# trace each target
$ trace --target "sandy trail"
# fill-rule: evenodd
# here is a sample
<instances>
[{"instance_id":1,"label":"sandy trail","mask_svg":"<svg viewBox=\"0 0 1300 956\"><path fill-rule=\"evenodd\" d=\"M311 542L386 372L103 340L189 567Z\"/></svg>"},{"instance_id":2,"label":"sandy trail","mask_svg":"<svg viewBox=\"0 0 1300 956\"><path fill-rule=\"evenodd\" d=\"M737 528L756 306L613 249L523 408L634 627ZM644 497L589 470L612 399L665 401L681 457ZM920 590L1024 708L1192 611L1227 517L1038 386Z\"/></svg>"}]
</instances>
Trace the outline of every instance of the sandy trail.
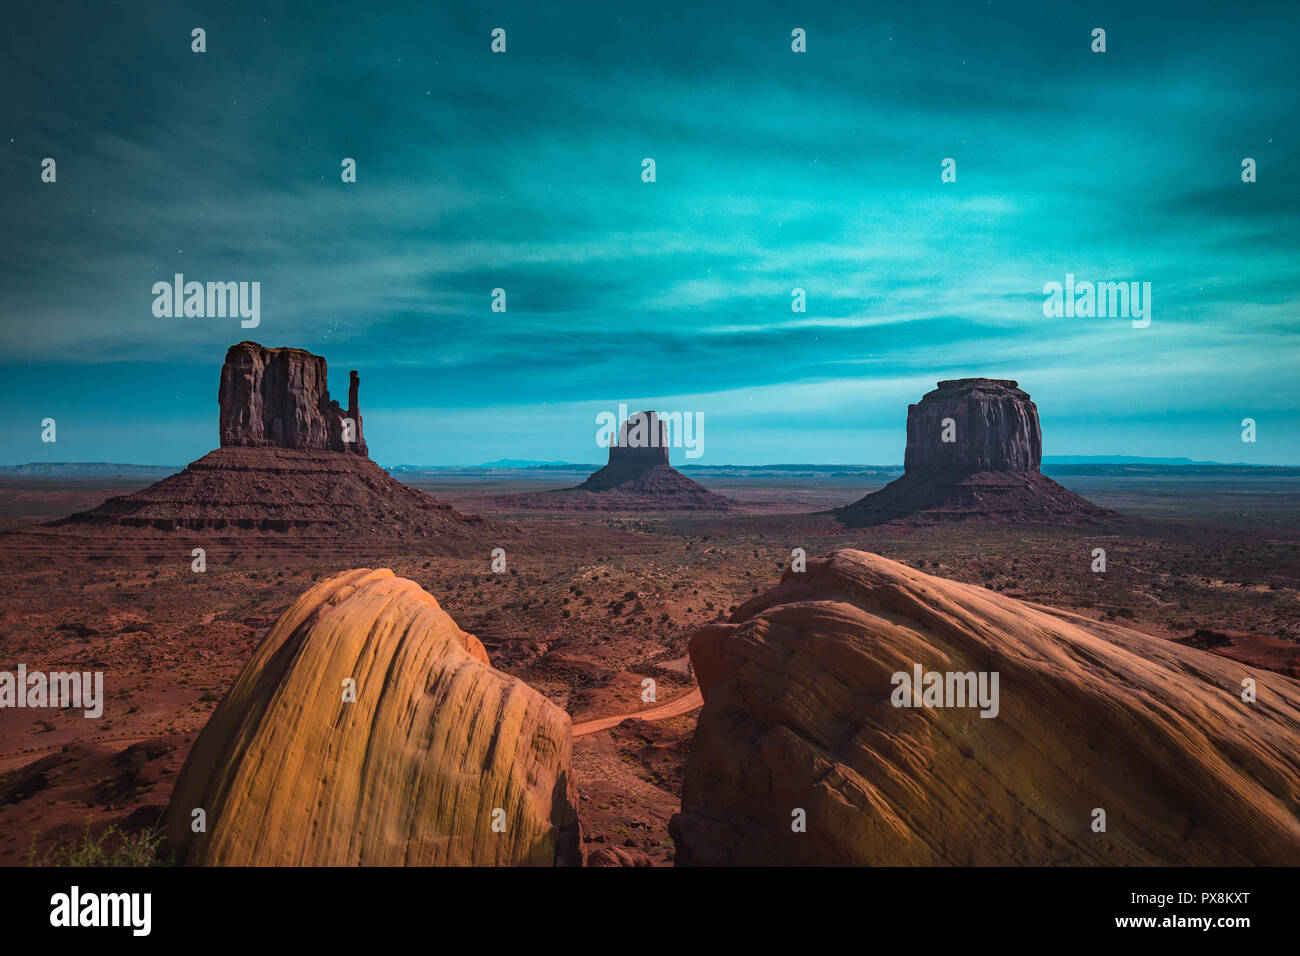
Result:
<instances>
[{"instance_id":1,"label":"sandy trail","mask_svg":"<svg viewBox=\"0 0 1300 956\"><path fill-rule=\"evenodd\" d=\"M577 738L611 728L627 719L658 720L683 715L699 708L703 705L702 695L697 685L689 693L663 703L635 712L599 718L573 724L573 737Z\"/></svg>"}]
</instances>

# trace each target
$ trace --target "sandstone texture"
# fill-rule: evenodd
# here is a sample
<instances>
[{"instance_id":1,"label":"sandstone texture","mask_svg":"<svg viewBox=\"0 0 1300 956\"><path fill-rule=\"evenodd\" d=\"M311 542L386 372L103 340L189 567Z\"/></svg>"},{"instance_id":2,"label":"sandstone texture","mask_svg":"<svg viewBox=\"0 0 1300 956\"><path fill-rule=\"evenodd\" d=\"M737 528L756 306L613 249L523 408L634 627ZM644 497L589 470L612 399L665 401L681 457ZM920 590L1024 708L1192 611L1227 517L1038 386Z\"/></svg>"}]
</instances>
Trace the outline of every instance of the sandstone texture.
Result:
<instances>
[{"instance_id":1,"label":"sandstone texture","mask_svg":"<svg viewBox=\"0 0 1300 956\"><path fill-rule=\"evenodd\" d=\"M1114 516L1041 474L1042 435L1036 406L1015 381L978 378L942 381L918 403L908 406L905 475L834 514L850 526L872 525L903 519L919 522L972 518L1000 521L1047 521L1066 525L1099 523Z\"/></svg>"},{"instance_id":2,"label":"sandstone texture","mask_svg":"<svg viewBox=\"0 0 1300 956\"><path fill-rule=\"evenodd\" d=\"M183 862L201 865L557 865L582 863L570 765L572 740L569 716L521 681L492 669L480 642L457 627L430 594L388 570L349 570L310 589L279 619L206 725L178 778L166 819L168 837L183 852ZM206 810L207 833L191 833L192 810ZM355 680L355 702L344 702L343 684Z\"/></svg>"},{"instance_id":3,"label":"sandstone texture","mask_svg":"<svg viewBox=\"0 0 1300 956\"><path fill-rule=\"evenodd\" d=\"M220 442L222 446L268 446L303 451L335 451L367 456L358 402L359 377L356 371L350 373L349 404L346 410L328 396L326 359L301 349L265 347L247 340L229 348L222 368L218 397L220 412ZM346 440L344 421L350 419L354 427L351 441Z\"/></svg>"},{"instance_id":4,"label":"sandstone texture","mask_svg":"<svg viewBox=\"0 0 1300 956\"><path fill-rule=\"evenodd\" d=\"M918 403L908 407L905 471L951 471L964 474L986 471L1017 472L1038 472L1041 463L1042 435L1036 406L1015 381L977 378L941 382ZM956 442L941 441L944 418L952 418L955 424Z\"/></svg>"},{"instance_id":5,"label":"sandstone texture","mask_svg":"<svg viewBox=\"0 0 1300 956\"><path fill-rule=\"evenodd\" d=\"M845 550L809 562L805 573L786 572L779 586L740 607L728 623L703 628L690 641L690 655L705 698L685 773L682 808L671 825L680 865L790 864L847 865L1294 865L1300 861L1300 683L1166 640L931 576L866 552ZM926 671L999 673L998 716L986 718L974 707L894 707L893 673L913 673L917 663ZM806 833L791 832L794 810L806 811ZM1253 680L1258 700L1242 702L1243 679ZM1092 831L1097 808L1106 811L1106 832Z\"/></svg>"}]
</instances>

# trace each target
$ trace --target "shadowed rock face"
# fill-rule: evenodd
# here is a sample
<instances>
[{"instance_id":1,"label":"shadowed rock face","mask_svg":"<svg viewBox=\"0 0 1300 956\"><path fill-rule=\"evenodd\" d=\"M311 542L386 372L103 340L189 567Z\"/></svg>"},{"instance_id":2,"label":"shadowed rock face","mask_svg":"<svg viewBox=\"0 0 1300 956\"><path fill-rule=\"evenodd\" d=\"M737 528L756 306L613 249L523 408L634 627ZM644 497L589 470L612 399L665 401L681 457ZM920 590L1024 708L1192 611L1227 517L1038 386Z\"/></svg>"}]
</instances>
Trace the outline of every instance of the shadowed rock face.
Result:
<instances>
[{"instance_id":1,"label":"shadowed rock face","mask_svg":"<svg viewBox=\"0 0 1300 956\"><path fill-rule=\"evenodd\" d=\"M873 525L906 518L919 522L974 518L1004 522L1043 521L1066 525L1099 523L1114 516L1041 474L1042 435L1036 406L1015 381L977 378L944 381L908 409L904 475L880 490L834 513L849 526Z\"/></svg>"},{"instance_id":2,"label":"shadowed rock face","mask_svg":"<svg viewBox=\"0 0 1300 956\"><path fill-rule=\"evenodd\" d=\"M222 446L270 446L301 451L335 451L367 456L358 404L359 377L355 371L350 373L349 406L346 412L328 396L326 359L296 348L267 348L253 342L243 342L229 348L221 374L218 399L220 408L220 442ZM345 434L345 419L353 423L352 435Z\"/></svg>"},{"instance_id":3,"label":"shadowed rock face","mask_svg":"<svg viewBox=\"0 0 1300 956\"><path fill-rule=\"evenodd\" d=\"M707 626L690 639L690 657L705 698L684 775L682 809L670 826L681 865L1290 865L1300 858L1300 683L1151 636L932 576L866 552L845 550L809 562L805 573L786 572L779 586L742 606L726 624ZM981 717L979 707L898 707L896 673L912 674L919 663L925 672L998 674L997 716ZM1242 680L1255 680L1259 702L1242 702ZM1093 832L1096 807L1106 811L1106 832ZM806 832L791 831L796 809L806 814Z\"/></svg>"},{"instance_id":4,"label":"shadowed rock face","mask_svg":"<svg viewBox=\"0 0 1300 956\"><path fill-rule=\"evenodd\" d=\"M178 779L166 820L169 839L181 848L186 863L204 865L553 865L582 863L570 763L571 727L568 715L520 680L493 670L478 639L460 630L430 594L389 571L360 569L343 573L310 589L279 619L202 731ZM206 811L207 833L191 832L192 810ZM355 700L345 701L343 684L355 681Z\"/></svg>"},{"instance_id":5,"label":"shadowed rock face","mask_svg":"<svg viewBox=\"0 0 1300 956\"><path fill-rule=\"evenodd\" d=\"M976 379L944 381L908 409L905 472L915 474L926 472L954 472L966 474L984 471L1017 472L1038 472L1041 462L1042 437L1036 406L1014 380ZM943 441L945 419L951 419L956 441Z\"/></svg>"}]
</instances>

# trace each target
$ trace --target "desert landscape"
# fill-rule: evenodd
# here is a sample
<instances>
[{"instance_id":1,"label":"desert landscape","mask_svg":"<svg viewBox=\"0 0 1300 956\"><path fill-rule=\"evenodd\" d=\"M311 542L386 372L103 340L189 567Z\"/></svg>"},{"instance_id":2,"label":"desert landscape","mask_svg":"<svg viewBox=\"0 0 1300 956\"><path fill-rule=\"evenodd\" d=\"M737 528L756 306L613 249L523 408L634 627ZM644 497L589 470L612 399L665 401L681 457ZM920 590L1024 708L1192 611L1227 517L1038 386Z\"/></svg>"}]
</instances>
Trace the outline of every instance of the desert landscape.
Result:
<instances>
[{"instance_id":1,"label":"desert landscape","mask_svg":"<svg viewBox=\"0 0 1300 956\"><path fill-rule=\"evenodd\" d=\"M603 467L381 468L368 457L355 372L346 409L329 399L322 356L247 342L231 347L220 367L215 450L174 475L121 466L25 467L0 476L0 671L103 671L106 703L94 721L77 710L0 708L0 863L704 865L787 864L1294 864L1300 857L1300 469L1239 466L1042 465L1039 413L1026 389L1003 379L946 380L897 416L904 466L670 467L666 449L635 447L626 422ZM944 664L1002 675L1001 715L890 707L889 672ZM1089 828L1095 807L1110 815L1105 833ZM957 442L939 441L944 419L957 422ZM1259 703L1242 702L1243 677L1254 683ZM195 807L206 810L205 832L190 828ZM806 813L806 830L790 828L792 809Z\"/></svg>"},{"instance_id":2,"label":"desert landscape","mask_svg":"<svg viewBox=\"0 0 1300 956\"><path fill-rule=\"evenodd\" d=\"M7 8L0 143L0 358L0 918L15 949L155 939L172 947L379 944L487 914L493 942L534 948L552 926L577 939L670 945L676 900L716 897L716 869L761 912L726 921L732 938L817 927L915 948L1101 943L1132 933L1179 946L1200 933L1290 930L1286 873L1300 866L1300 203L1295 177L1300 4L941 2L936 6L824 3L145 3Z\"/></svg>"}]
</instances>

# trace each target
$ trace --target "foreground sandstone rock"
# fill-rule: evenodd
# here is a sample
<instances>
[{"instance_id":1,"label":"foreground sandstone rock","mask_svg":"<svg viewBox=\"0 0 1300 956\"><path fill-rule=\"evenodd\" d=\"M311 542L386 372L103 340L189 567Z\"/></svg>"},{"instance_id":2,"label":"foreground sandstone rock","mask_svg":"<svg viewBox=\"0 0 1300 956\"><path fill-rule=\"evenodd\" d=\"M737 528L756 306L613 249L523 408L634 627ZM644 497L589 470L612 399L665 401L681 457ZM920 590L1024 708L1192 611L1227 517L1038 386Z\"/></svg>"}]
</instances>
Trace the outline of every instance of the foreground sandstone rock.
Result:
<instances>
[{"instance_id":1,"label":"foreground sandstone rock","mask_svg":"<svg viewBox=\"0 0 1300 956\"><path fill-rule=\"evenodd\" d=\"M280 618L204 728L178 779L167 815L168 838L182 847L184 863L216 865L579 865L581 850L570 769L571 729L568 715L524 683L492 669L480 642L460 629L427 592L390 571L361 569L343 573L310 589ZM206 812L207 833L191 833L194 809ZM355 680L355 702L344 702L344 681Z\"/></svg>"},{"instance_id":2,"label":"foreground sandstone rock","mask_svg":"<svg viewBox=\"0 0 1300 956\"><path fill-rule=\"evenodd\" d=\"M1018 601L978 587L936 578L869 553L846 550L809 562L806 573L787 572L779 586L742 606L727 624L708 626L693 636L689 652L705 698L685 774L682 811L671 826L682 865L760 864L925 865L1085 864L1295 865L1300 858L1300 683L1120 627ZM984 719L978 709L895 707L893 675L919 666L926 671L998 673L998 716ZM792 832L792 813L806 811L806 833ZM1246 677L1256 684L1257 702L1240 699ZM1106 811L1106 832L1093 832L1097 808Z\"/></svg>"},{"instance_id":3,"label":"foreground sandstone rock","mask_svg":"<svg viewBox=\"0 0 1300 956\"><path fill-rule=\"evenodd\" d=\"M908 409L904 475L878 491L834 513L849 526L873 525L900 519L928 521L976 518L998 521L1049 521L1055 524L1095 524L1113 516L1041 474L1042 435L1036 406L1015 381L976 378L944 381Z\"/></svg>"}]
</instances>

